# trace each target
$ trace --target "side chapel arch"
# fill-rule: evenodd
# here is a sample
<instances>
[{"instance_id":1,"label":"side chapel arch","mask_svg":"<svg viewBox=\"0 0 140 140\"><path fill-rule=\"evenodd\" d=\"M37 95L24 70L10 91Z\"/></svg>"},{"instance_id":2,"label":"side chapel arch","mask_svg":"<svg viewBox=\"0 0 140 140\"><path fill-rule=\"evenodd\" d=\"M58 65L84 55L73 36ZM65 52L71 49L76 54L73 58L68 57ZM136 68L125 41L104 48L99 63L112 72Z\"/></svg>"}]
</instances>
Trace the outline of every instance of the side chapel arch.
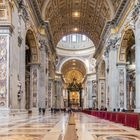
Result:
<instances>
[{"instance_id":1,"label":"side chapel arch","mask_svg":"<svg viewBox=\"0 0 140 140\"><path fill-rule=\"evenodd\" d=\"M121 44L119 48L118 55L118 62L121 63L126 63L126 58L127 60L126 55L126 51L128 47L128 46L132 46L133 43L134 46L135 42L135 38L134 40L135 37L134 32L132 28L128 28L128 29L124 31L123 36L122 34ZM128 43L132 43L132 44L128 44Z\"/></svg>"},{"instance_id":2,"label":"side chapel arch","mask_svg":"<svg viewBox=\"0 0 140 140\"><path fill-rule=\"evenodd\" d=\"M126 106L128 110L133 110L135 107L135 35L133 29L130 28L126 30L125 31L122 38L121 44L119 49L118 56L119 63L121 63L125 65L126 69L126 75L124 75L126 78Z\"/></svg>"},{"instance_id":3,"label":"side chapel arch","mask_svg":"<svg viewBox=\"0 0 140 140\"><path fill-rule=\"evenodd\" d=\"M25 104L25 108L29 110L33 107L37 107L37 68L35 66L39 61L38 48L36 40L34 33L30 28L28 31L27 29L26 38L26 42L25 59L25 98L26 102ZM32 90L31 88L32 86Z\"/></svg>"}]
</instances>

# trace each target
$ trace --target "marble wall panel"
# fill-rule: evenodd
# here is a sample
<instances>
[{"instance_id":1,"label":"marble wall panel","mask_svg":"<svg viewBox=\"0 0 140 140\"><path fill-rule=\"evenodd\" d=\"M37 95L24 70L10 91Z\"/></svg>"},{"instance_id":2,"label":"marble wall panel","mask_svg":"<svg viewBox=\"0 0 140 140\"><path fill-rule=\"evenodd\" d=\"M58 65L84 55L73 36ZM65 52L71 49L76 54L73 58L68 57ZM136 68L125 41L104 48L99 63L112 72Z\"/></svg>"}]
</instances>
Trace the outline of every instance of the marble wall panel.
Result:
<instances>
[{"instance_id":1,"label":"marble wall panel","mask_svg":"<svg viewBox=\"0 0 140 140\"><path fill-rule=\"evenodd\" d=\"M32 75L33 73L33 80L32 78L33 84L33 107L37 107L37 69L34 69Z\"/></svg>"},{"instance_id":2,"label":"marble wall panel","mask_svg":"<svg viewBox=\"0 0 140 140\"><path fill-rule=\"evenodd\" d=\"M7 99L7 46L8 36L6 35L0 35L0 107L6 107Z\"/></svg>"}]
</instances>

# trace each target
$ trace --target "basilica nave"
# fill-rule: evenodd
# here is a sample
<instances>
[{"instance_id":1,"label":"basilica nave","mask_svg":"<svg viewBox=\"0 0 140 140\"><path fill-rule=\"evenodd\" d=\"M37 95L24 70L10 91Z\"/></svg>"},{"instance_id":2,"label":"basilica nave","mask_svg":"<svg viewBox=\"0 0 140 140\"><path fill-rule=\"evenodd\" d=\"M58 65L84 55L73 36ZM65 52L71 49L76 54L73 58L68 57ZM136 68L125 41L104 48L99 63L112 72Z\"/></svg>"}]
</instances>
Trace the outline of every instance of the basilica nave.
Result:
<instances>
[{"instance_id":1,"label":"basilica nave","mask_svg":"<svg viewBox=\"0 0 140 140\"><path fill-rule=\"evenodd\" d=\"M140 136L139 132L140 126L140 49L140 0L0 0L0 140L45 140L49 139L56 140L66 140L73 139L82 140L86 139L93 140L140 140Z\"/></svg>"}]
</instances>

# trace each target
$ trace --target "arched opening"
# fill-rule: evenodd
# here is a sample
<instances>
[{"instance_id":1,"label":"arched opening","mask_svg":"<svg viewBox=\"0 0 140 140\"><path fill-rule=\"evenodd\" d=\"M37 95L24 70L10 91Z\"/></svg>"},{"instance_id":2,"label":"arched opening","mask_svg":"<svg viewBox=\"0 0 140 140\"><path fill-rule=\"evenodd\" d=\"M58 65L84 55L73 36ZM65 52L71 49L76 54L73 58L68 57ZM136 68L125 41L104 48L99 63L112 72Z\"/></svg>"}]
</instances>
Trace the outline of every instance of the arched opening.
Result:
<instances>
[{"instance_id":1,"label":"arched opening","mask_svg":"<svg viewBox=\"0 0 140 140\"><path fill-rule=\"evenodd\" d=\"M30 109L30 77L31 79L30 75L30 71L31 57L31 50L29 42L28 36L26 36L26 45L25 58L26 62L25 60L25 67L26 65L25 69L26 67L25 74L25 101L26 101L25 105L25 109Z\"/></svg>"},{"instance_id":2,"label":"arched opening","mask_svg":"<svg viewBox=\"0 0 140 140\"><path fill-rule=\"evenodd\" d=\"M120 61L124 62L125 64L126 62L126 93L127 105L127 109L130 110L134 110L135 108L135 38L134 33L132 29L128 29L125 33L123 37L122 44L121 42L120 55Z\"/></svg>"},{"instance_id":3,"label":"arched opening","mask_svg":"<svg viewBox=\"0 0 140 140\"><path fill-rule=\"evenodd\" d=\"M63 97L65 102L65 104L64 102L65 107L70 107L75 109L79 109L78 108L83 106L83 102L82 93L83 95L82 91L83 87L85 80L84 82L86 75L86 70L83 62L79 61L81 60L71 59L73 60L68 60L68 61L64 63L61 69L61 72L63 76L62 75L63 81L63 82L65 89L64 88L65 94L64 92L65 96Z\"/></svg>"},{"instance_id":4,"label":"arched opening","mask_svg":"<svg viewBox=\"0 0 140 140\"><path fill-rule=\"evenodd\" d=\"M33 32L30 30L28 30L26 36L26 43L25 58L25 101L26 101L25 105L25 109L30 110L32 107L36 107L36 105L34 105L35 103L32 104L31 101L31 100L35 100L37 99L32 99L36 96L37 96L36 94L38 93L34 92L34 89L32 89L34 93L31 93L31 86L33 86L33 87L38 85L33 85L33 84L31 85L31 83L31 82L36 84L38 84L31 80L33 80L33 79L37 80L36 79L34 76L34 74L37 78L37 71L35 75L34 72L35 71L31 71L32 64L34 64L38 62L37 48L35 38ZM31 74L32 76L33 74L32 79L31 78Z\"/></svg>"},{"instance_id":5,"label":"arched opening","mask_svg":"<svg viewBox=\"0 0 140 140\"><path fill-rule=\"evenodd\" d=\"M128 40L126 51L126 70L127 74L126 72L127 88L127 106L128 110L134 110L135 108L135 45L134 47L135 43L134 34L132 34Z\"/></svg>"},{"instance_id":6,"label":"arched opening","mask_svg":"<svg viewBox=\"0 0 140 140\"><path fill-rule=\"evenodd\" d=\"M82 83L78 83L76 77L75 79L74 77L72 82L68 84L67 88L68 92L68 107L70 107L74 109L78 109L80 106L81 108L83 103L82 98L82 92L83 86L82 88Z\"/></svg>"},{"instance_id":7,"label":"arched opening","mask_svg":"<svg viewBox=\"0 0 140 140\"><path fill-rule=\"evenodd\" d=\"M60 41L58 42L57 47L57 48L71 50L71 51L74 50L88 49L92 47L92 48L95 47L93 41L87 36L85 34L73 33L74 34L69 34L62 37Z\"/></svg>"}]
</instances>

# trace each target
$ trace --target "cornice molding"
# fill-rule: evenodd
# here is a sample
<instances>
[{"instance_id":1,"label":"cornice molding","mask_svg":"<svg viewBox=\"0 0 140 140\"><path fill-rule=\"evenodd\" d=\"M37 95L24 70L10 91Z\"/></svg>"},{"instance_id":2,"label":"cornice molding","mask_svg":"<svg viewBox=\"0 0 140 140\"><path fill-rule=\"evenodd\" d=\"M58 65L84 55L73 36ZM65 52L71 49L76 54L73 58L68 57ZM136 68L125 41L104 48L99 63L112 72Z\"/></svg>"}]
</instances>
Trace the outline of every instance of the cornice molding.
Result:
<instances>
[{"instance_id":1,"label":"cornice molding","mask_svg":"<svg viewBox=\"0 0 140 140\"><path fill-rule=\"evenodd\" d=\"M29 0L29 2L32 8L36 18L38 22L38 24L39 24L43 25L44 23L44 21L42 19L41 12L39 6L37 2L37 0Z\"/></svg>"},{"instance_id":2,"label":"cornice molding","mask_svg":"<svg viewBox=\"0 0 140 140\"><path fill-rule=\"evenodd\" d=\"M96 58L97 58L98 54L101 53L101 52L104 47L103 47L106 41L106 39L108 35L110 32L110 27L113 26L117 25L122 16L122 15L124 11L127 7L128 3L129 5L130 0L123 0L117 11L115 16L113 20L111 21L109 21L107 22L105 27L102 33L100 42L96 50L95 49L95 53L93 57Z\"/></svg>"},{"instance_id":3,"label":"cornice molding","mask_svg":"<svg viewBox=\"0 0 140 140\"><path fill-rule=\"evenodd\" d=\"M0 27L0 33L3 34L8 34L6 33L11 34L13 32L14 28L14 26L10 24L1 24Z\"/></svg>"}]
</instances>

